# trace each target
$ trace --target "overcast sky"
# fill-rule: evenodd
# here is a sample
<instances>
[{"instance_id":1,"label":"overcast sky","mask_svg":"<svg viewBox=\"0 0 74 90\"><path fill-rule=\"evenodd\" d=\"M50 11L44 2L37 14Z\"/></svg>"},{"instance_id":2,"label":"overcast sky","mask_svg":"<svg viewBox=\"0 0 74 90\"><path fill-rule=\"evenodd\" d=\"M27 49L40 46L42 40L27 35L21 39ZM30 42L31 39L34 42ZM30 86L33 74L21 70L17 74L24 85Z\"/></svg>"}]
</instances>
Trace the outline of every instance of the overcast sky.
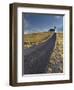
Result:
<instances>
[{"instance_id":1,"label":"overcast sky","mask_svg":"<svg viewBox=\"0 0 74 90\"><path fill-rule=\"evenodd\" d=\"M57 15L49 15L51 14L47 15L45 15L41 14L43 15L39 14L25 13L23 13L23 19L22 17L23 22L23 26L24 34L30 33L41 32L47 32L49 29L54 27L55 25L56 27L56 31L58 32L62 32L63 30L63 16Z\"/></svg>"}]
</instances>

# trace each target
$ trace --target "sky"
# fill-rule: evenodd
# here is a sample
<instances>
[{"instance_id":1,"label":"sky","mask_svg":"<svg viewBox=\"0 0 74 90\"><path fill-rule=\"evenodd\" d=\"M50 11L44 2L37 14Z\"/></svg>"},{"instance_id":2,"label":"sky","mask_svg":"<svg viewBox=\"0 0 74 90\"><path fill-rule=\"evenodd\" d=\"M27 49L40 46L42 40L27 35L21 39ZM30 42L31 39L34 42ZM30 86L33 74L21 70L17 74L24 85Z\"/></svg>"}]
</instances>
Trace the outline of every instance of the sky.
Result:
<instances>
[{"instance_id":1,"label":"sky","mask_svg":"<svg viewBox=\"0 0 74 90\"><path fill-rule=\"evenodd\" d=\"M23 26L24 34L32 33L41 32L46 32L50 29L55 27L53 26L56 26L56 32L62 32L63 30L63 16L61 15L55 15L47 14L49 15L39 14L28 13L24 13L22 14Z\"/></svg>"}]
</instances>

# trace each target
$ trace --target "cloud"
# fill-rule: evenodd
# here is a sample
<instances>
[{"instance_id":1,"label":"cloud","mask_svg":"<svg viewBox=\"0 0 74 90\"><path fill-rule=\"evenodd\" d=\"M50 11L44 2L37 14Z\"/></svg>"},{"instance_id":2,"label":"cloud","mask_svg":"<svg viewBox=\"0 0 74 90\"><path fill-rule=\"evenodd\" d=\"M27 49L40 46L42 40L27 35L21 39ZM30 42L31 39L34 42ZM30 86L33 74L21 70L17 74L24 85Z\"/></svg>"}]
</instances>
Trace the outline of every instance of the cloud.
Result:
<instances>
[{"instance_id":1,"label":"cloud","mask_svg":"<svg viewBox=\"0 0 74 90\"><path fill-rule=\"evenodd\" d=\"M46 32L50 29L48 28L29 28L31 29L26 29L24 30L24 34L34 33L41 32Z\"/></svg>"},{"instance_id":2,"label":"cloud","mask_svg":"<svg viewBox=\"0 0 74 90\"><path fill-rule=\"evenodd\" d=\"M57 29L56 28L57 32L62 32L63 30L63 24L61 23L62 24L58 24L56 25Z\"/></svg>"},{"instance_id":3,"label":"cloud","mask_svg":"<svg viewBox=\"0 0 74 90\"><path fill-rule=\"evenodd\" d=\"M55 16L56 19L60 19L62 17L60 16Z\"/></svg>"},{"instance_id":4,"label":"cloud","mask_svg":"<svg viewBox=\"0 0 74 90\"><path fill-rule=\"evenodd\" d=\"M29 34L29 32L28 31L24 31L24 34Z\"/></svg>"},{"instance_id":5,"label":"cloud","mask_svg":"<svg viewBox=\"0 0 74 90\"><path fill-rule=\"evenodd\" d=\"M39 25L41 26L35 25L34 25L25 18L24 19L24 34L34 33L41 32L47 32L50 28L54 28L54 26L56 26L57 32L62 31L63 31L63 25L62 20L62 16L54 16L54 20L51 24L50 21L48 26L48 24L46 25L41 25L43 26Z\"/></svg>"}]
</instances>

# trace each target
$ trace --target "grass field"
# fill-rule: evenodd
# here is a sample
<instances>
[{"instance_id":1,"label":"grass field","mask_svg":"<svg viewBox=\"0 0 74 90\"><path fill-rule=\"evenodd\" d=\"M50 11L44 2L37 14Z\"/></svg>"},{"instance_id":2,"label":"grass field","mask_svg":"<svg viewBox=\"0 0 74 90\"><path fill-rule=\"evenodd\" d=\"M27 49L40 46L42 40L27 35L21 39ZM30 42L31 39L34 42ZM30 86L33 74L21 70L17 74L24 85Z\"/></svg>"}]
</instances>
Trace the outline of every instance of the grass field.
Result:
<instances>
[{"instance_id":1,"label":"grass field","mask_svg":"<svg viewBox=\"0 0 74 90\"><path fill-rule=\"evenodd\" d=\"M53 33L49 32L42 32L38 33L26 34L24 36L24 47L27 48L34 46L32 45L37 45L41 43L46 41L47 39L51 37Z\"/></svg>"},{"instance_id":2,"label":"grass field","mask_svg":"<svg viewBox=\"0 0 74 90\"><path fill-rule=\"evenodd\" d=\"M63 71L63 33L56 33L56 41L55 46L52 53L50 58L49 59L48 72L51 73L62 73ZM54 34L50 32L42 32L40 33L26 34L24 36L24 47L27 48L34 46L32 45L37 45L43 42L44 42Z\"/></svg>"},{"instance_id":3,"label":"grass field","mask_svg":"<svg viewBox=\"0 0 74 90\"><path fill-rule=\"evenodd\" d=\"M62 73L63 71L63 33L57 33L56 36L56 41L54 49L52 55L51 55L49 64L48 69L49 74L50 72L53 73L59 73L57 72Z\"/></svg>"}]
</instances>

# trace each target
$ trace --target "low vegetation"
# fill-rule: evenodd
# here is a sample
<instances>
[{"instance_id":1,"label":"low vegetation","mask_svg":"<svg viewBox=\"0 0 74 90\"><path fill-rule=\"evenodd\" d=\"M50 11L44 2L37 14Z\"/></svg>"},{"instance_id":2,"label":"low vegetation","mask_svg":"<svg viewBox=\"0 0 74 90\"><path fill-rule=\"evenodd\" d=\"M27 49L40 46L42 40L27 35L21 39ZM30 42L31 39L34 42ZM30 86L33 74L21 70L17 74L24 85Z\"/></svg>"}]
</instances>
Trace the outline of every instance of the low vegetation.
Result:
<instances>
[{"instance_id":1,"label":"low vegetation","mask_svg":"<svg viewBox=\"0 0 74 90\"><path fill-rule=\"evenodd\" d=\"M24 36L24 47L27 48L34 46L46 41L49 37L50 38L53 33L47 32L42 32L38 33L26 34Z\"/></svg>"},{"instance_id":2,"label":"low vegetation","mask_svg":"<svg viewBox=\"0 0 74 90\"><path fill-rule=\"evenodd\" d=\"M63 33L56 33L56 41L55 46L52 53L50 58L49 59L48 69L48 73L62 73L63 71ZM27 48L31 47L35 45L37 45L43 42L44 42L54 34L50 32L42 32L40 33L26 34L24 36L24 47Z\"/></svg>"},{"instance_id":3,"label":"low vegetation","mask_svg":"<svg viewBox=\"0 0 74 90\"><path fill-rule=\"evenodd\" d=\"M52 54L50 58L48 69L48 72L51 73L62 73L63 71L63 33L57 33L56 36L56 41L54 49Z\"/></svg>"}]
</instances>

